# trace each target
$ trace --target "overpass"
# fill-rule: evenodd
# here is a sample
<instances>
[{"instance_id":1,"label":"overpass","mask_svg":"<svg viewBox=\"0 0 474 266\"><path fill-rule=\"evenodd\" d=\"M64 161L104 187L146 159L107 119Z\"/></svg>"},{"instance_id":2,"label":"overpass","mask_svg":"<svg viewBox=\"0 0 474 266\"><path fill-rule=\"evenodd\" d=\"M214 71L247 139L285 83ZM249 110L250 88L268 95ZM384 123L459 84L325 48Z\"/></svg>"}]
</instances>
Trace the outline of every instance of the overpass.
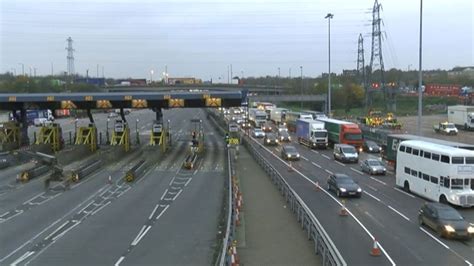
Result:
<instances>
[{"instance_id":1,"label":"overpass","mask_svg":"<svg viewBox=\"0 0 474 266\"><path fill-rule=\"evenodd\" d=\"M282 94L291 89L286 87L276 86L252 85L228 85L224 84L210 85L206 85L193 84L191 85L178 85L170 86L172 85L153 87L131 86L108 87L104 89L110 92L127 92L132 91L136 92L165 91L180 91L184 92L195 91L242 91L246 90L251 93L279 94Z\"/></svg>"},{"instance_id":2,"label":"overpass","mask_svg":"<svg viewBox=\"0 0 474 266\"><path fill-rule=\"evenodd\" d=\"M326 103L327 99L327 95L326 94L316 95L312 94L314 95L249 95L248 97L250 101L260 101L276 103L281 102L321 102Z\"/></svg>"}]
</instances>

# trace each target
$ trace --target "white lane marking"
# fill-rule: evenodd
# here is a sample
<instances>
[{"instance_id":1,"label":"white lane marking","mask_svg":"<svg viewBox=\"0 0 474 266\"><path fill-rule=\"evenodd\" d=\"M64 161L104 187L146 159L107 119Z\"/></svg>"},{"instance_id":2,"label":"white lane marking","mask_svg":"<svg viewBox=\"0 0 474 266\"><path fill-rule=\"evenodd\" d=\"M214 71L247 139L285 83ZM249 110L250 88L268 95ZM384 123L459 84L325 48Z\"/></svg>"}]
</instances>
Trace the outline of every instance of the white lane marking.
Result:
<instances>
[{"instance_id":1,"label":"white lane marking","mask_svg":"<svg viewBox=\"0 0 474 266\"><path fill-rule=\"evenodd\" d=\"M132 243L132 245L137 245L143 238L151 228L152 227L150 224L137 240L135 244Z\"/></svg>"},{"instance_id":2,"label":"white lane marking","mask_svg":"<svg viewBox=\"0 0 474 266\"><path fill-rule=\"evenodd\" d=\"M322 168L320 165L314 162L311 162L313 165L319 168Z\"/></svg>"},{"instance_id":3,"label":"white lane marking","mask_svg":"<svg viewBox=\"0 0 474 266\"><path fill-rule=\"evenodd\" d=\"M108 201L108 202L97 209L90 214L93 215L94 215L101 210L111 203L111 201Z\"/></svg>"},{"instance_id":4,"label":"white lane marking","mask_svg":"<svg viewBox=\"0 0 474 266\"><path fill-rule=\"evenodd\" d=\"M166 205L165 209L163 209L163 211L159 214L155 220L158 220L165 212L169 207L169 205ZM160 206L165 206L163 205L162 205Z\"/></svg>"},{"instance_id":5,"label":"white lane marking","mask_svg":"<svg viewBox=\"0 0 474 266\"><path fill-rule=\"evenodd\" d=\"M377 189L369 185L367 185L369 188L375 191L379 191Z\"/></svg>"},{"instance_id":6,"label":"white lane marking","mask_svg":"<svg viewBox=\"0 0 474 266\"><path fill-rule=\"evenodd\" d=\"M330 157L324 154L321 154L323 157L329 160L332 159Z\"/></svg>"},{"instance_id":7,"label":"white lane marking","mask_svg":"<svg viewBox=\"0 0 474 266\"><path fill-rule=\"evenodd\" d=\"M474 265L467 260L464 261L470 266Z\"/></svg>"},{"instance_id":8,"label":"white lane marking","mask_svg":"<svg viewBox=\"0 0 474 266\"><path fill-rule=\"evenodd\" d=\"M412 198L414 198L416 197L412 195L396 187L394 187L395 190L400 192Z\"/></svg>"},{"instance_id":9,"label":"white lane marking","mask_svg":"<svg viewBox=\"0 0 474 266\"><path fill-rule=\"evenodd\" d=\"M337 163L342 166L345 166L345 164L341 162L337 161L334 161Z\"/></svg>"},{"instance_id":10,"label":"white lane marking","mask_svg":"<svg viewBox=\"0 0 474 266\"><path fill-rule=\"evenodd\" d=\"M330 171L331 170L324 169L326 172L332 175L334 173Z\"/></svg>"},{"instance_id":11,"label":"white lane marking","mask_svg":"<svg viewBox=\"0 0 474 266\"><path fill-rule=\"evenodd\" d=\"M64 223L50 234L46 237L44 238L46 239L50 239L52 235L53 235L64 227L69 221L65 221Z\"/></svg>"},{"instance_id":12,"label":"white lane marking","mask_svg":"<svg viewBox=\"0 0 474 266\"><path fill-rule=\"evenodd\" d=\"M28 251L19 258L16 260L10 265L15 266L16 266L16 265L29 257L35 253L34 251Z\"/></svg>"},{"instance_id":13,"label":"white lane marking","mask_svg":"<svg viewBox=\"0 0 474 266\"><path fill-rule=\"evenodd\" d=\"M163 199L167 193L168 191L168 189L166 189L161 198L162 201Z\"/></svg>"},{"instance_id":14,"label":"white lane marking","mask_svg":"<svg viewBox=\"0 0 474 266\"><path fill-rule=\"evenodd\" d=\"M2 217L9 213L9 211L6 212L1 215L0 214L0 218L4 218Z\"/></svg>"},{"instance_id":15,"label":"white lane marking","mask_svg":"<svg viewBox=\"0 0 474 266\"><path fill-rule=\"evenodd\" d=\"M319 154L319 152L314 150L310 150L313 152L317 154Z\"/></svg>"},{"instance_id":16,"label":"white lane marking","mask_svg":"<svg viewBox=\"0 0 474 266\"><path fill-rule=\"evenodd\" d=\"M410 219L406 216L391 206L389 204L388 207L389 208L401 216L408 221L410 221Z\"/></svg>"},{"instance_id":17,"label":"white lane marking","mask_svg":"<svg viewBox=\"0 0 474 266\"><path fill-rule=\"evenodd\" d=\"M193 178L189 178L189 179L185 184L185 188L187 186L192 179Z\"/></svg>"},{"instance_id":18,"label":"white lane marking","mask_svg":"<svg viewBox=\"0 0 474 266\"><path fill-rule=\"evenodd\" d=\"M152 218L154 215L156 211L159 206L159 204L157 204L153 210L149 217L149 219L153 219Z\"/></svg>"},{"instance_id":19,"label":"white lane marking","mask_svg":"<svg viewBox=\"0 0 474 266\"><path fill-rule=\"evenodd\" d=\"M125 258L124 256L121 256L114 265L115 266L119 266L120 264Z\"/></svg>"},{"instance_id":20,"label":"white lane marking","mask_svg":"<svg viewBox=\"0 0 474 266\"><path fill-rule=\"evenodd\" d=\"M135 238L132 242L131 244L132 246L136 245L137 241L141 235L148 226L147 225L143 225L141 229Z\"/></svg>"},{"instance_id":21,"label":"white lane marking","mask_svg":"<svg viewBox=\"0 0 474 266\"><path fill-rule=\"evenodd\" d=\"M451 248L445 244L430 233L425 230L424 228L420 227L419 227L420 229L433 239L437 242L444 247L449 250Z\"/></svg>"},{"instance_id":22,"label":"white lane marking","mask_svg":"<svg viewBox=\"0 0 474 266\"><path fill-rule=\"evenodd\" d=\"M172 200L174 201L181 193L183 190L181 190L177 193L178 194L174 196Z\"/></svg>"},{"instance_id":23,"label":"white lane marking","mask_svg":"<svg viewBox=\"0 0 474 266\"><path fill-rule=\"evenodd\" d=\"M36 195L28 200L24 202L24 204L27 203L29 203L38 197L40 197L44 195L44 192L40 193Z\"/></svg>"},{"instance_id":24,"label":"white lane marking","mask_svg":"<svg viewBox=\"0 0 474 266\"><path fill-rule=\"evenodd\" d=\"M0 223L3 223L23 213L25 211L21 210L19 211L15 214L5 219L3 218Z\"/></svg>"},{"instance_id":25,"label":"white lane marking","mask_svg":"<svg viewBox=\"0 0 474 266\"><path fill-rule=\"evenodd\" d=\"M302 156L301 157L301 158L307 161L309 161L306 157Z\"/></svg>"},{"instance_id":26,"label":"white lane marking","mask_svg":"<svg viewBox=\"0 0 474 266\"><path fill-rule=\"evenodd\" d=\"M76 222L76 223L58 235L52 239L53 243L55 241L66 234L67 232L71 230L76 226L80 224L80 222Z\"/></svg>"},{"instance_id":27,"label":"white lane marking","mask_svg":"<svg viewBox=\"0 0 474 266\"><path fill-rule=\"evenodd\" d=\"M359 225L368 235L372 240L375 240L374 236L370 233L370 232L350 210L346 208L346 209L348 213ZM381 243L379 241L378 243L379 247L382 252L393 266L397 265L396 264L390 256L383 247ZM297 173L309 182L315 186L316 186L316 183L298 170L294 168L294 171ZM286 165L289 166L289 164L282 159L275 155L269 150L265 147L259 143L254 140L256 143L265 149L276 158ZM327 191L325 190L320 190L322 191L328 196L334 200L340 207L343 207L343 204Z\"/></svg>"},{"instance_id":28,"label":"white lane marking","mask_svg":"<svg viewBox=\"0 0 474 266\"><path fill-rule=\"evenodd\" d=\"M386 183L378 179L371 176L368 177L375 181L384 185L388 185Z\"/></svg>"},{"instance_id":29,"label":"white lane marking","mask_svg":"<svg viewBox=\"0 0 474 266\"><path fill-rule=\"evenodd\" d=\"M364 175L364 173L352 167L350 167L350 169L362 175Z\"/></svg>"},{"instance_id":30,"label":"white lane marking","mask_svg":"<svg viewBox=\"0 0 474 266\"><path fill-rule=\"evenodd\" d=\"M381 200L373 195L366 191L363 191L363 192L373 198L379 202L381 202Z\"/></svg>"}]
</instances>

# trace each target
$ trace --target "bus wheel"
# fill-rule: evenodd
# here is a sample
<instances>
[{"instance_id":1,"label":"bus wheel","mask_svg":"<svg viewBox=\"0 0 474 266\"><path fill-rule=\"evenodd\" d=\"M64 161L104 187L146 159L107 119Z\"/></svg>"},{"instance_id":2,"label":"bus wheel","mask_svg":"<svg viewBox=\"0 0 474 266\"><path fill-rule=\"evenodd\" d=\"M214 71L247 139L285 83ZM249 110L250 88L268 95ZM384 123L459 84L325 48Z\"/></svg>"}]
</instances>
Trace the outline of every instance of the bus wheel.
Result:
<instances>
[{"instance_id":1,"label":"bus wheel","mask_svg":"<svg viewBox=\"0 0 474 266\"><path fill-rule=\"evenodd\" d=\"M448 203L447 199L445 195L441 195L439 199L439 202L444 204L448 204Z\"/></svg>"},{"instance_id":2,"label":"bus wheel","mask_svg":"<svg viewBox=\"0 0 474 266\"><path fill-rule=\"evenodd\" d=\"M406 192L410 192L410 187L408 181L405 181L404 183L404 187L403 187Z\"/></svg>"}]
</instances>

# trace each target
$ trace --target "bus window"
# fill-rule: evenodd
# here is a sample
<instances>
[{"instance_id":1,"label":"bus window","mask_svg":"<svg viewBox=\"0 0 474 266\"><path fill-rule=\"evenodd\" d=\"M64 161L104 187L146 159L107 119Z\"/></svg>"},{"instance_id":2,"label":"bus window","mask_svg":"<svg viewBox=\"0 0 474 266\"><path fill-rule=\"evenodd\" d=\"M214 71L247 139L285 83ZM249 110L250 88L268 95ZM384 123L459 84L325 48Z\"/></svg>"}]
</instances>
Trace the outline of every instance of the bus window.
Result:
<instances>
[{"instance_id":1,"label":"bus window","mask_svg":"<svg viewBox=\"0 0 474 266\"><path fill-rule=\"evenodd\" d=\"M422 172L418 172L418 176L421 180L422 178Z\"/></svg>"},{"instance_id":2,"label":"bus window","mask_svg":"<svg viewBox=\"0 0 474 266\"><path fill-rule=\"evenodd\" d=\"M433 176L431 176L431 182L435 184L438 184L438 178Z\"/></svg>"},{"instance_id":3,"label":"bus window","mask_svg":"<svg viewBox=\"0 0 474 266\"><path fill-rule=\"evenodd\" d=\"M474 190L474 178L472 179L471 180L471 190Z\"/></svg>"},{"instance_id":4,"label":"bus window","mask_svg":"<svg viewBox=\"0 0 474 266\"><path fill-rule=\"evenodd\" d=\"M406 147L406 153L412 154L410 153L412 153L412 148L410 147Z\"/></svg>"},{"instance_id":5,"label":"bus window","mask_svg":"<svg viewBox=\"0 0 474 266\"><path fill-rule=\"evenodd\" d=\"M448 163L449 165L450 161L449 156L443 155L441 155L441 162Z\"/></svg>"},{"instance_id":6,"label":"bus window","mask_svg":"<svg viewBox=\"0 0 474 266\"><path fill-rule=\"evenodd\" d=\"M410 174L410 168L406 167L405 166L404 170L406 174Z\"/></svg>"},{"instance_id":7,"label":"bus window","mask_svg":"<svg viewBox=\"0 0 474 266\"><path fill-rule=\"evenodd\" d=\"M438 154L434 154L433 152L432 156L432 160L439 161L440 157L440 155Z\"/></svg>"},{"instance_id":8,"label":"bus window","mask_svg":"<svg viewBox=\"0 0 474 266\"><path fill-rule=\"evenodd\" d=\"M415 170L411 170L411 175L415 177L417 177L417 171Z\"/></svg>"},{"instance_id":9,"label":"bus window","mask_svg":"<svg viewBox=\"0 0 474 266\"><path fill-rule=\"evenodd\" d=\"M464 162L464 157L452 157L452 164L463 164Z\"/></svg>"},{"instance_id":10,"label":"bus window","mask_svg":"<svg viewBox=\"0 0 474 266\"><path fill-rule=\"evenodd\" d=\"M431 157L431 153L429 152L424 152L424 158L426 158L430 159Z\"/></svg>"},{"instance_id":11,"label":"bus window","mask_svg":"<svg viewBox=\"0 0 474 266\"><path fill-rule=\"evenodd\" d=\"M465 160L466 160L466 164L474 164L474 157L466 157Z\"/></svg>"},{"instance_id":12,"label":"bus window","mask_svg":"<svg viewBox=\"0 0 474 266\"><path fill-rule=\"evenodd\" d=\"M427 181L430 181L430 176L426 174L423 174L423 179Z\"/></svg>"},{"instance_id":13,"label":"bus window","mask_svg":"<svg viewBox=\"0 0 474 266\"><path fill-rule=\"evenodd\" d=\"M420 155L419 153L420 157L422 157L424 156L424 151L422 150L420 150Z\"/></svg>"},{"instance_id":14,"label":"bus window","mask_svg":"<svg viewBox=\"0 0 474 266\"><path fill-rule=\"evenodd\" d=\"M463 179L456 178L451 180L451 189L463 189Z\"/></svg>"},{"instance_id":15,"label":"bus window","mask_svg":"<svg viewBox=\"0 0 474 266\"><path fill-rule=\"evenodd\" d=\"M444 180L444 187L449 188L450 186L450 181L449 177L445 177Z\"/></svg>"},{"instance_id":16,"label":"bus window","mask_svg":"<svg viewBox=\"0 0 474 266\"><path fill-rule=\"evenodd\" d=\"M467 178L465 179L464 180L464 186L469 187L469 180L471 179Z\"/></svg>"},{"instance_id":17,"label":"bus window","mask_svg":"<svg viewBox=\"0 0 474 266\"><path fill-rule=\"evenodd\" d=\"M399 150L403 152L405 152L405 146L400 146Z\"/></svg>"},{"instance_id":18,"label":"bus window","mask_svg":"<svg viewBox=\"0 0 474 266\"><path fill-rule=\"evenodd\" d=\"M417 149L413 149L413 155L417 155L418 157L419 153L419 150Z\"/></svg>"}]
</instances>

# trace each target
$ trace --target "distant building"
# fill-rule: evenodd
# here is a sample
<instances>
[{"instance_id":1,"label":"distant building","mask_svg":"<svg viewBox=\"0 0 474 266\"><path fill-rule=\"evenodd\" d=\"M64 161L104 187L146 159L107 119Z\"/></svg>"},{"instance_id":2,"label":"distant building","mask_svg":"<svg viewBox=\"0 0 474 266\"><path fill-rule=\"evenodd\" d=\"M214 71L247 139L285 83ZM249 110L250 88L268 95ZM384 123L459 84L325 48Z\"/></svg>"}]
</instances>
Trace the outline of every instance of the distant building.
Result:
<instances>
[{"instance_id":1,"label":"distant building","mask_svg":"<svg viewBox=\"0 0 474 266\"><path fill-rule=\"evenodd\" d=\"M182 84L191 85L202 84L202 81L203 80L192 77L178 77L174 78L170 77L168 79L168 84L171 85L178 85Z\"/></svg>"},{"instance_id":2,"label":"distant building","mask_svg":"<svg viewBox=\"0 0 474 266\"><path fill-rule=\"evenodd\" d=\"M474 66L470 66L468 67L456 67L449 71L448 74L449 77L466 76L470 78L474 78Z\"/></svg>"},{"instance_id":3,"label":"distant building","mask_svg":"<svg viewBox=\"0 0 474 266\"><path fill-rule=\"evenodd\" d=\"M97 78L88 77L84 78L77 78L75 79L75 83L82 83L86 84L95 85L99 87L104 87L106 84L105 78Z\"/></svg>"},{"instance_id":4,"label":"distant building","mask_svg":"<svg viewBox=\"0 0 474 266\"><path fill-rule=\"evenodd\" d=\"M358 75L358 71L356 70L343 70L342 76L343 74L343 76L354 77Z\"/></svg>"}]
</instances>

